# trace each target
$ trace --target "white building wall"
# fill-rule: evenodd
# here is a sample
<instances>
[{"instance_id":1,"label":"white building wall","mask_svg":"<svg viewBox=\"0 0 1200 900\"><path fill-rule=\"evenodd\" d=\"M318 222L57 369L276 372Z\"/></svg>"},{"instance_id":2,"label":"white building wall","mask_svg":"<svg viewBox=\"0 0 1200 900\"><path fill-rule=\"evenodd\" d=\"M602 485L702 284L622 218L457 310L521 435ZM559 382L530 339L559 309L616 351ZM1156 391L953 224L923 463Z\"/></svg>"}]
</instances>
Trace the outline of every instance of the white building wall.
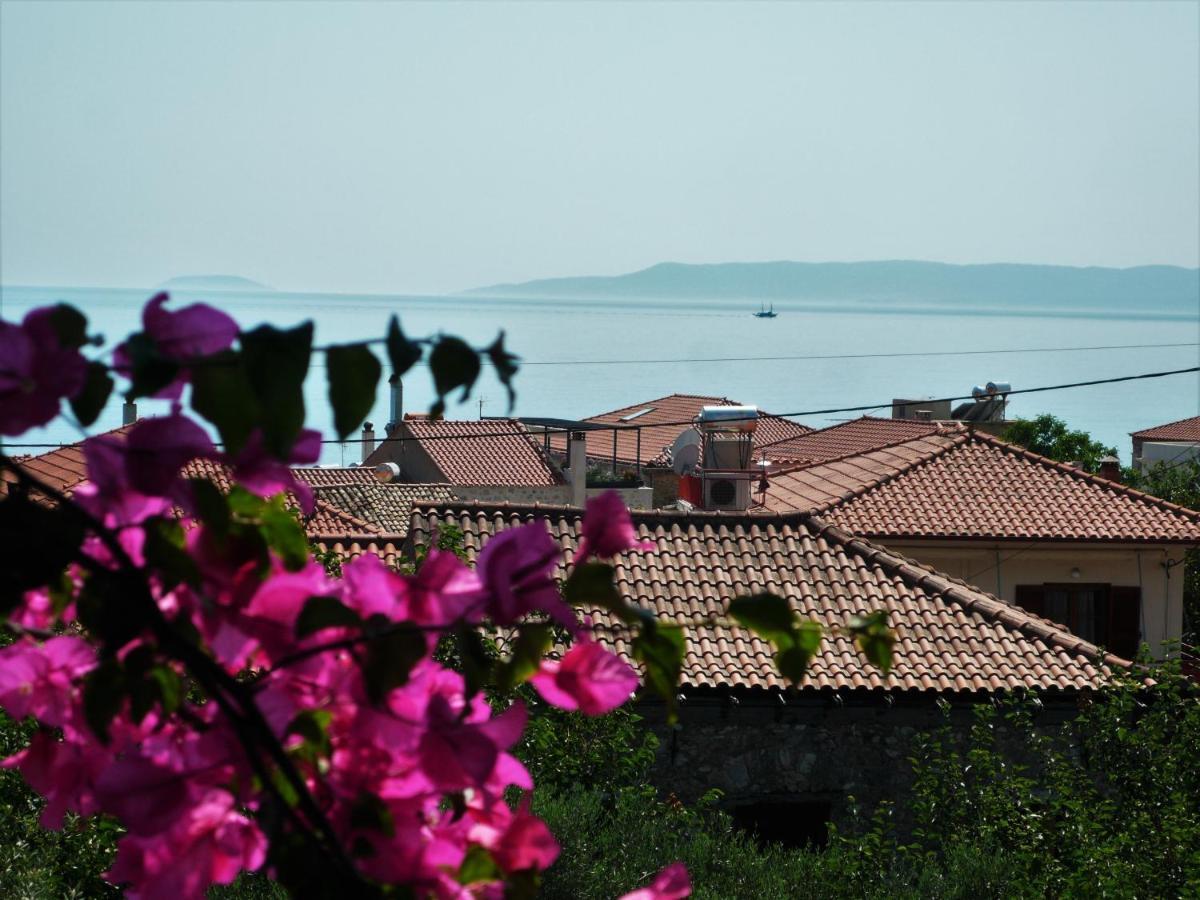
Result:
<instances>
[{"instance_id":1,"label":"white building wall","mask_svg":"<svg viewBox=\"0 0 1200 900\"><path fill-rule=\"evenodd\" d=\"M1034 547L1019 543L974 544L926 541L884 542L888 548L993 594L1008 603L1015 603L1016 586L1055 583L1106 584L1141 587L1141 637L1156 658L1164 658L1164 641L1178 641L1182 634L1183 604L1183 559L1185 548L1175 545L1133 547L1116 545L1044 544ZM1079 568L1079 579L1071 578L1072 568Z\"/></svg>"}]
</instances>

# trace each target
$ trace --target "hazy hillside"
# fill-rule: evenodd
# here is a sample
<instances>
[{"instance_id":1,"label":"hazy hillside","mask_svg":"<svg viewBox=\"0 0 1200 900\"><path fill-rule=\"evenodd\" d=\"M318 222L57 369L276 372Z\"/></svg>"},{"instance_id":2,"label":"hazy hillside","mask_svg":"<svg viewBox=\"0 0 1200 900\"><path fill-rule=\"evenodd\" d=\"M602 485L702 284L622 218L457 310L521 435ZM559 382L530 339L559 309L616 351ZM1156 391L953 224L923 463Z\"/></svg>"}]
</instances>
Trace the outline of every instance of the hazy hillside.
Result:
<instances>
[{"instance_id":1,"label":"hazy hillside","mask_svg":"<svg viewBox=\"0 0 1200 900\"><path fill-rule=\"evenodd\" d=\"M958 265L916 261L891 261L840 263L785 262L702 264L664 263L622 276L557 278L479 288L466 293L478 295L598 299L607 297L690 298L745 300L792 300L896 303L906 305L949 305L1084 307L1181 313L1200 312L1200 270L1166 266L1148 266L1125 269L1091 268L1014 264Z\"/></svg>"},{"instance_id":2,"label":"hazy hillside","mask_svg":"<svg viewBox=\"0 0 1200 900\"><path fill-rule=\"evenodd\" d=\"M266 285L241 276L223 275L191 275L172 278L162 284L161 288L172 289L242 290L249 290L260 291L273 289Z\"/></svg>"}]
</instances>

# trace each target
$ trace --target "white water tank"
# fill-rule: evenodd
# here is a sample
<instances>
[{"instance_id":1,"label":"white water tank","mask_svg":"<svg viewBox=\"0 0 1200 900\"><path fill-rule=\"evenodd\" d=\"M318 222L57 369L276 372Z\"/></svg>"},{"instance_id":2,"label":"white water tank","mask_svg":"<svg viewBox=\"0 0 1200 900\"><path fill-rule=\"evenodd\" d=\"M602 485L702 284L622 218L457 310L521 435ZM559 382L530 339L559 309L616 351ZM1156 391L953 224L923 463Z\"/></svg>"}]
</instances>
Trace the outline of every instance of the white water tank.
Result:
<instances>
[{"instance_id":1,"label":"white water tank","mask_svg":"<svg viewBox=\"0 0 1200 900\"><path fill-rule=\"evenodd\" d=\"M696 426L701 432L729 432L752 433L756 430L759 414L756 406L749 405L704 406L697 417Z\"/></svg>"}]
</instances>

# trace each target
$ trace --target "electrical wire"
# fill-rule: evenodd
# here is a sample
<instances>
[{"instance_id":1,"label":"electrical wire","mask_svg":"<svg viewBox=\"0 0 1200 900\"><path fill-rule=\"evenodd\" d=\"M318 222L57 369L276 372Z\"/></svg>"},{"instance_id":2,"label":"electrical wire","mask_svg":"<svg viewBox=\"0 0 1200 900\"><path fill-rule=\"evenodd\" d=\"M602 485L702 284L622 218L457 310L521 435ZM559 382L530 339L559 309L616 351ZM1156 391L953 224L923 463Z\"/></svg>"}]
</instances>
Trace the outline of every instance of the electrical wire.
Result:
<instances>
[{"instance_id":1,"label":"electrical wire","mask_svg":"<svg viewBox=\"0 0 1200 900\"><path fill-rule=\"evenodd\" d=\"M1182 374L1200 372L1200 365L1186 368L1012 390L1004 392L1001 396L1005 397L1159 378ZM507 430L449 435L413 436L387 436L377 438L322 439L321 444L352 444L373 441L378 445L411 441L471 440L486 437L509 437L526 435L514 427ZM727 423L765 418L786 419L835 413L868 411L892 405L890 401L874 404L766 414L722 419ZM645 428L684 427L694 424L694 418L646 425L634 423L583 423L588 431L635 431ZM65 445L44 443L7 443L7 447L24 449L61 447ZM923 403L937 403L976 399L971 395L956 395L924 400ZM581 429L575 426L545 426L544 431L564 433Z\"/></svg>"}]
</instances>

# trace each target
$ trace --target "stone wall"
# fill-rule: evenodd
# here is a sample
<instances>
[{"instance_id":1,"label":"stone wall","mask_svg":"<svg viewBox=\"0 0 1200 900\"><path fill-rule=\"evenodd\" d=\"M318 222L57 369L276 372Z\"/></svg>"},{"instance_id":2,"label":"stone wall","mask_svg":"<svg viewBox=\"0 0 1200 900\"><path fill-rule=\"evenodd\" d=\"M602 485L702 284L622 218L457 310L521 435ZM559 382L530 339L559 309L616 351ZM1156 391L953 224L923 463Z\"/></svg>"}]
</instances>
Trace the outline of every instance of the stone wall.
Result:
<instances>
[{"instance_id":1,"label":"stone wall","mask_svg":"<svg viewBox=\"0 0 1200 900\"><path fill-rule=\"evenodd\" d=\"M571 485L539 486L476 486L452 485L453 493L461 499L487 502L534 503L557 505L571 505ZM621 497L626 506L632 509L650 509L652 491L646 487L631 488L599 488L587 490L587 496L591 497L609 490L615 490Z\"/></svg>"},{"instance_id":2,"label":"stone wall","mask_svg":"<svg viewBox=\"0 0 1200 900\"><path fill-rule=\"evenodd\" d=\"M868 814L883 800L897 801L896 820L902 831L907 825L903 802L913 779L909 758L914 736L950 724L956 734L966 737L972 721L972 704L953 705L948 717L932 702L891 706L879 701L864 705L838 705L822 701L782 703L773 693L765 701L733 703L728 699L687 699L681 706L678 728L666 727L660 708L646 703L640 711L661 740L652 777L657 788L690 803L714 787L722 792L721 806L732 810L765 803L829 804L830 819L841 828L852 826L852 802ZM1057 730L1074 712L1074 706L1048 707L1038 717L1037 728Z\"/></svg>"}]
</instances>

